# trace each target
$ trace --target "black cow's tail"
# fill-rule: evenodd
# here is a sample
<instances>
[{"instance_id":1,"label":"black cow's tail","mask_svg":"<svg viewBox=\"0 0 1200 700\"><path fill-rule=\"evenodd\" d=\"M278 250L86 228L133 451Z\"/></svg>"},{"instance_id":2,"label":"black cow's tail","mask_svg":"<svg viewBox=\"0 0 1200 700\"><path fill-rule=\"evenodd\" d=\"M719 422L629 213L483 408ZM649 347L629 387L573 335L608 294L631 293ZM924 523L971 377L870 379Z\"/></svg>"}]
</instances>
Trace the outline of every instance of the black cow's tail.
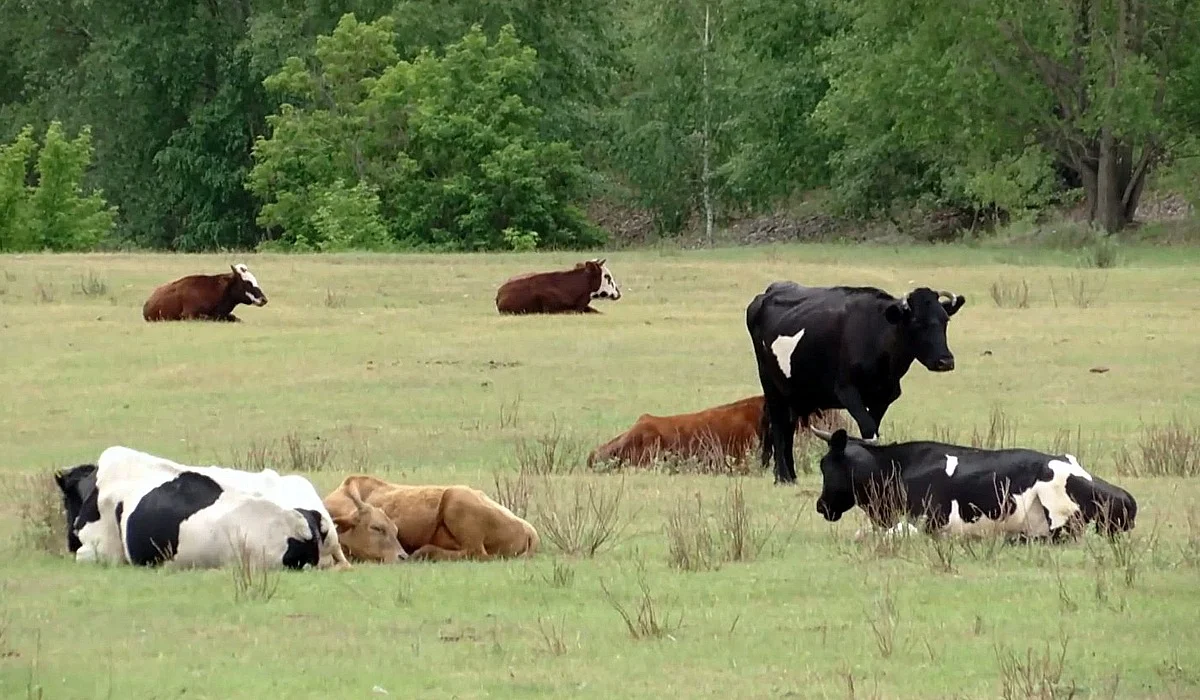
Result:
<instances>
[{"instance_id":1,"label":"black cow's tail","mask_svg":"<svg viewBox=\"0 0 1200 700\"><path fill-rule=\"evenodd\" d=\"M753 339L755 335L754 330L765 302L765 294L757 294L749 303L746 309L746 323L747 329Z\"/></svg>"},{"instance_id":2,"label":"black cow's tail","mask_svg":"<svg viewBox=\"0 0 1200 700\"><path fill-rule=\"evenodd\" d=\"M746 310L746 325L751 341L756 361L759 366L760 378L762 378L763 352L757 331L766 298L765 293L759 293L748 303ZM763 385L764 395L763 410L760 419L760 437L761 465L764 469L769 466L774 452L773 435L769 408L766 396L767 387Z\"/></svg>"}]
</instances>

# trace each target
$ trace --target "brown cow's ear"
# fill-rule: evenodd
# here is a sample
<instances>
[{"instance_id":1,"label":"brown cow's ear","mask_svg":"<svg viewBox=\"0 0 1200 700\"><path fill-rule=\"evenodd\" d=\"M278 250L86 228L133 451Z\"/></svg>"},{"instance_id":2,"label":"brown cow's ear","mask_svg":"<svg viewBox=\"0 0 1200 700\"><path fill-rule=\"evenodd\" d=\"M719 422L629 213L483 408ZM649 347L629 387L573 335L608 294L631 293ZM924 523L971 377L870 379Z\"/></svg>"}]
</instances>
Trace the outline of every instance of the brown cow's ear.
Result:
<instances>
[{"instance_id":1,"label":"brown cow's ear","mask_svg":"<svg viewBox=\"0 0 1200 700\"><path fill-rule=\"evenodd\" d=\"M358 524L359 520L358 511L351 515L342 515L333 518L333 521L339 534L353 529Z\"/></svg>"}]
</instances>

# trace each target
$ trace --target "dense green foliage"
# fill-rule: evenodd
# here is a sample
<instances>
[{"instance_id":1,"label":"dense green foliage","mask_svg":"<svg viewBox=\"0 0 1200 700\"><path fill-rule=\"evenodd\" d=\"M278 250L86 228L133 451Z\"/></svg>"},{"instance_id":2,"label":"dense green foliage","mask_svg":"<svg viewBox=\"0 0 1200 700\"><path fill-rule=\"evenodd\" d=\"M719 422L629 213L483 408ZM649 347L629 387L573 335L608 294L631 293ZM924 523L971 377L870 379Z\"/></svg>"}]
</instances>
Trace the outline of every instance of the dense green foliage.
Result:
<instances>
[{"instance_id":1,"label":"dense green foliage","mask_svg":"<svg viewBox=\"0 0 1200 700\"><path fill-rule=\"evenodd\" d=\"M0 5L0 143L15 144L25 124L40 133L56 120L71 134L90 128L95 151L82 188L97 191L120 212L104 243L187 250L252 247L261 243L314 248L389 245L472 249L585 245L598 239L579 213L593 197L647 207L664 233L697 221L771 209L812 188L827 188L843 211L858 215L887 214L916 203L1023 214L1079 197L1092 221L1112 232L1129 224L1149 177L1166 165L1194 171L1187 158L1200 128L1200 6L1180 0L1079 0L962 6L942 0L801 0L663 0L570 0L549 4L533 0L341 0L319 3L248 0L226 6L207 2L151 3L12 0ZM314 170L288 171L289 182L264 181L261 168L295 167L306 138L325 138L325 128L340 131ZM332 67L319 55L348 13L371 44L343 48ZM341 85L337 97L295 80L378 80L388 71L389 86ZM341 162L360 140L373 154L361 163ZM376 119L383 105L404 109ZM495 111L513 99L520 109Z\"/></svg>"},{"instance_id":2,"label":"dense green foliage","mask_svg":"<svg viewBox=\"0 0 1200 700\"><path fill-rule=\"evenodd\" d=\"M32 127L24 127L11 144L0 145L0 251L50 250L55 251L83 251L96 247L112 229L116 210L106 205L97 193L85 194L80 187L92 153L90 131L84 128L73 141L67 138L60 123L52 122L47 129L41 146L34 141Z\"/></svg>"},{"instance_id":3,"label":"dense green foliage","mask_svg":"<svg viewBox=\"0 0 1200 700\"><path fill-rule=\"evenodd\" d=\"M281 240L287 247L329 249L331 234L339 246L367 247L391 241L414 247L426 245L448 249L495 249L514 245L505 239L532 233L533 240L561 248L594 242L597 238L574 202L582 196L583 171L569 143L543 141L538 134L539 110L528 105L536 71L535 52L519 43L511 25L504 26L492 44L477 25L460 41L448 45L442 57L425 50L412 61L400 61L392 44L394 23L390 16L365 25L347 14L330 37L318 37L314 71L298 57L289 58L281 71L266 80L267 90L284 98L280 113L267 118L273 136L257 140L248 186L264 203L258 222L270 231L281 230ZM348 228L338 221L339 212L364 220Z\"/></svg>"}]
</instances>

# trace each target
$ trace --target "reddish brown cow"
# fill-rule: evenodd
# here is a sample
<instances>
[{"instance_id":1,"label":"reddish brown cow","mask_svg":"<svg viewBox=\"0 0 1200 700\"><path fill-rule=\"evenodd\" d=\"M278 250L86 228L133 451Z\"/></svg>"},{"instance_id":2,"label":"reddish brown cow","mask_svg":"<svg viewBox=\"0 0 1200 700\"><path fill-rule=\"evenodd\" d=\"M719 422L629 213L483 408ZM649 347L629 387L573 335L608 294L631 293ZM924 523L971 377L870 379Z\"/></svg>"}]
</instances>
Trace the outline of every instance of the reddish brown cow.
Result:
<instances>
[{"instance_id":1,"label":"reddish brown cow","mask_svg":"<svg viewBox=\"0 0 1200 700\"><path fill-rule=\"evenodd\" d=\"M588 457L589 467L598 461L613 461L645 466L662 454L671 454L682 458L695 457L708 458L727 455L741 457L760 440L764 399L762 394L697 412L667 416L641 415L629 430L594 450Z\"/></svg>"},{"instance_id":2,"label":"reddish brown cow","mask_svg":"<svg viewBox=\"0 0 1200 700\"><path fill-rule=\"evenodd\" d=\"M618 286L603 259L595 259L576 264L574 268L567 270L519 275L511 278L501 285L496 294L496 307L501 314L557 313L600 313L589 305L591 300L599 298L619 300L621 296Z\"/></svg>"},{"instance_id":3,"label":"reddish brown cow","mask_svg":"<svg viewBox=\"0 0 1200 700\"><path fill-rule=\"evenodd\" d=\"M160 286L155 289L143 307L143 316L146 321L200 320L235 322L241 321L230 312L239 304L262 306L267 305L267 299L254 276L245 264L230 265L231 272L218 275L189 275Z\"/></svg>"},{"instance_id":4,"label":"reddish brown cow","mask_svg":"<svg viewBox=\"0 0 1200 700\"><path fill-rule=\"evenodd\" d=\"M669 454L678 457L708 459L731 457L740 459L761 440L763 431L764 396L759 395L696 412L667 416L641 415L630 429L596 449L588 457L588 467L598 462L610 461L645 466L661 456ZM836 414L824 415L815 412L806 419L830 426L840 426L844 421Z\"/></svg>"}]
</instances>

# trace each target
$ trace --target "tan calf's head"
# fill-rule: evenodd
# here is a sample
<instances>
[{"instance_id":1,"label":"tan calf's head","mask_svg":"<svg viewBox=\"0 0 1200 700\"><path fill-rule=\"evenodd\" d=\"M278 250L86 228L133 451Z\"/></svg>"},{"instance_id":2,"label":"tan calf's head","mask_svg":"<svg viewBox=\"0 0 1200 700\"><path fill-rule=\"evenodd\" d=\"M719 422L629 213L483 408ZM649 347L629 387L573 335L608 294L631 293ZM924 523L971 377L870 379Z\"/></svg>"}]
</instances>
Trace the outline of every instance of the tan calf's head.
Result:
<instances>
[{"instance_id":1,"label":"tan calf's head","mask_svg":"<svg viewBox=\"0 0 1200 700\"><path fill-rule=\"evenodd\" d=\"M393 563L408 556L399 542L397 526L386 515L382 510L362 500L355 485L348 485L345 492L356 507L355 512L334 518L340 543L350 558L387 563Z\"/></svg>"}]
</instances>

